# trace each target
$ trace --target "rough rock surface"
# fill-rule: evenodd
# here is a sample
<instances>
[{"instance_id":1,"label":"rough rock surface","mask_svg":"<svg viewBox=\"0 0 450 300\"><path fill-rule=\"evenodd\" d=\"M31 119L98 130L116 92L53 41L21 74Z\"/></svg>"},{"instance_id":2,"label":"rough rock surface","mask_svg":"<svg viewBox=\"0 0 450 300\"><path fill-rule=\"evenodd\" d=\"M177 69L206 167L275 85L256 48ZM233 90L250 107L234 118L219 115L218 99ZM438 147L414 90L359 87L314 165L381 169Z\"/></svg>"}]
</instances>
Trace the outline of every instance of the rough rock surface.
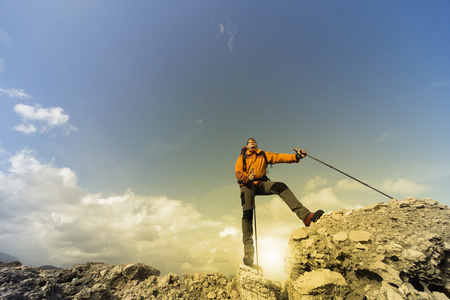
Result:
<instances>
[{"instance_id":1,"label":"rough rock surface","mask_svg":"<svg viewBox=\"0 0 450 300\"><path fill-rule=\"evenodd\" d=\"M253 268L247 266L242 264L239 268L236 281L240 296L240 299L251 300L275 300L283 298L281 286L275 282L265 279L262 274L262 269L257 267Z\"/></svg>"},{"instance_id":2,"label":"rough rock surface","mask_svg":"<svg viewBox=\"0 0 450 300\"><path fill-rule=\"evenodd\" d=\"M321 219L309 227L296 230L291 234L289 250L285 260L285 267L288 277L287 281L282 285L269 281L262 276L262 271L241 265L235 278L230 278L219 273L204 273L185 274L181 277L172 273L161 276L158 269L139 263L116 265L106 265L102 263L88 263L65 269L47 270L22 266L18 263L0 264L0 299L16 300L25 299L92 299L128 299L219 299L246 300L261 299L276 300L341 299L393 300L402 299L450 299L450 211L448 207L430 199L421 200L408 198L403 201L394 200L355 210L341 210L323 215Z\"/></svg>"},{"instance_id":3,"label":"rough rock surface","mask_svg":"<svg viewBox=\"0 0 450 300\"><path fill-rule=\"evenodd\" d=\"M138 263L134 263L118 265L106 265L102 263L88 263L82 265L78 265L71 268L55 270L43 270L27 267L4 268L0 270L0 299L73 299L77 300L86 299L100 299L104 300L123 299L131 300L140 299L240 299L236 284L236 279L231 279L218 273L204 274L197 273L193 274L185 274L181 280L178 275L171 273L160 277L160 271L152 267Z\"/></svg>"},{"instance_id":4,"label":"rough rock surface","mask_svg":"<svg viewBox=\"0 0 450 300\"><path fill-rule=\"evenodd\" d=\"M286 286L290 299L450 299L450 211L448 207L430 199L419 200L407 197L404 201L391 200L387 203L381 203L354 210L341 210L326 214L309 228L302 228L293 232L289 244L289 252L285 260L285 269L288 275Z\"/></svg>"}]
</instances>

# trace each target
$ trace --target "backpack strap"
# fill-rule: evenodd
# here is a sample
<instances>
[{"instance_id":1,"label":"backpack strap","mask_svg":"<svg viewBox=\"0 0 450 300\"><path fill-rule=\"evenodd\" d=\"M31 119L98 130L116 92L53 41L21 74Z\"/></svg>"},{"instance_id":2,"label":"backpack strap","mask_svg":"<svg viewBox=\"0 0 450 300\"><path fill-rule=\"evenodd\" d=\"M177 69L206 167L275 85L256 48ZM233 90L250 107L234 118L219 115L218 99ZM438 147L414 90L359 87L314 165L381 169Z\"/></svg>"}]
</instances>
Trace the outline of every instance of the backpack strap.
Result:
<instances>
[{"instance_id":1,"label":"backpack strap","mask_svg":"<svg viewBox=\"0 0 450 300\"><path fill-rule=\"evenodd\" d=\"M247 170L246 160L247 154L247 147L243 147L241 150L242 157L243 161L243 171L246 172Z\"/></svg>"}]
</instances>

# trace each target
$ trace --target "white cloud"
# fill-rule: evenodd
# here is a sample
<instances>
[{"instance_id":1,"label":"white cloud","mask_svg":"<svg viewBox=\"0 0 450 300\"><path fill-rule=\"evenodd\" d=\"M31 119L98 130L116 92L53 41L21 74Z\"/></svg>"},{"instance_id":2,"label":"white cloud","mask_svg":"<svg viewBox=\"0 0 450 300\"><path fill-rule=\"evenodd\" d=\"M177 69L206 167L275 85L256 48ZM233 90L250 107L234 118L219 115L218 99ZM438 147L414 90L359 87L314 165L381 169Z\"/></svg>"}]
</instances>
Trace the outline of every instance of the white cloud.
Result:
<instances>
[{"instance_id":1,"label":"white cloud","mask_svg":"<svg viewBox=\"0 0 450 300\"><path fill-rule=\"evenodd\" d=\"M24 120L31 121L41 121L48 124L52 126L59 126L65 124L69 119L68 115L64 114L62 107L41 108L38 106L31 106L23 104L17 104L14 109L20 115L21 115Z\"/></svg>"},{"instance_id":2,"label":"white cloud","mask_svg":"<svg viewBox=\"0 0 450 300\"><path fill-rule=\"evenodd\" d=\"M156 197L137 195L130 190L120 195L104 196L100 193L92 194L79 186L76 174L70 168L58 168L50 164L40 163L32 150L25 149L9 158L10 166L0 173L0 244L4 247L2 251L15 254L24 264L38 265L45 264L65 266L88 261L103 261L107 263L143 262L161 269L162 272L174 272L180 274L187 272L207 272L218 271L228 274L235 273L241 259L241 243L238 227L216 220L210 220L197 211L192 204L170 199L164 196Z\"/></svg>"},{"instance_id":3,"label":"white cloud","mask_svg":"<svg viewBox=\"0 0 450 300\"><path fill-rule=\"evenodd\" d=\"M6 89L0 88L0 94L5 94L9 97L11 98L28 99L32 97L29 94L25 93L23 89ZM1 67L1 61L0 63L0 69Z\"/></svg>"},{"instance_id":4,"label":"white cloud","mask_svg":"<svg viewBox=\"0 0 450 300\"><path fill-rule=\"evenodd\" d=\"M431 188L427 185L419 184L413 182L413 181L406 179L400 179L396 181L391 180L387 180L383 182L383 190L385 190L390 193L399 193L405 195L414 195L428 190Z\"/></svg>"},{"instance_id":5,"label":"white cloud","mask_svg":"<svg viewBox=\"0 0 450 300\"><path fill-rule=\"evenodd\" d=\"M200 124L203 123L203 120L200 119L195 121L196 124Z\"/></svg>"},{"instance_id":6,"label":"white cloud","mask_svg":"<svg viewBox=\"0 0 450 300\"><path fill-rule=\"evenodd\" d=\"M278 223L279 224L291 221L296 220L297 216L292 212L283 200L280 197L276 196L271 199L268 203L256 205L257 207L257 213L261 213L264 217L264 221L270 224Z\"/></svg>"},{"instance_id":7,"label":"white cloud","mask_svg":"<svg viewBox=\"0 0 450 300\"><path fill-rule=\"evenodd\" d=\"M315 176L314 178L310 179L306 182L305 188L307 191L311 191L316 189L316 188L324 186L326 183L327 185L327 181L326 179L319 176Z\"/></svg>"},{"instance_id":8,"label":"white cloud","mask_svg":"<svg viewBox=\"0 0 450 300\"><path fill-rule=\"evenodd\" d=\"M234 38L237 33L238 32L234 29L227 29L227 33L228 37L227 41L228 47L230 52L233 52L233 48Z\"/></svg>"},{"instance_id":9,"label":"white cloud","mask_svg":"<svg viewBox=\"0 0 450 300\"><path fill-rule=\"evenodd\" d=\"M219 233L219 236L222 238L224 238L228 236L235 237L239 235L240 234L240 230L239 230L234 227L227 226L224 230Z\"/></svg>"},{"instance_id":10,"label":"white cloud","mask_svg":"<svg viewBox=\"0 0 450 300\"><path fill-rule=\"evenodd\" d=\"M237 33L236 25L229 20L227 19L228 20L224 23L219 23L219 32L218 37L225 36L230 53L231 52L233 52L233 47L235 36Z\"/></svg>"},{"instance_id":11,"label":"white cloud","mask_svg":"<svg viewBox=\"0 0 450 300\"><path fill-rule=\"evenodd\" d=\"M341 202L334 193L332 188L325 188L317 192L312 192L302 198L301 202L307 206L313 206L318 209L320 208L324 210L330 210L339 209L344 207L344 203Z\"/></svg>"},{"instance_id":12,"label":"white cloud","mask_svg":"<svg viewBox=\"0 0 450 300\"><path fill-rule=\"evenodd\" d=\"M43 133L48 131L56 127L63 128L66 134L68 134L73 131L78 130L68 123L69 119L69 115L65 114L63 109L59 107L42 108L38 105L32 106L24 104L17 104L14 108L15 112L21 116L23 123L15 127L14 126L14 130L27 134L33 133L39 130L39 132Z\"/></svg>"},{"instance_id":13,"label":"white cloud","mask_svg":"<svg viewBox=\"0 0 450 300\"><path fill-rule=\"evenodd\" d=\"M20 152L10 158L11 167L9 169L10 172L14 174L36 173L44 167L37 159L32 156L33 151L29 149L24 149Z\"/></svg>"},{"instance_id":14,"label":"white cloud","mask_svg":"<svg viewBox=\"0 0 450 300\"><path fill-rule=\"evenodd\" d=\"M29 134L33 133L37 131L37 129L34 125L30 124L21 124L14 127L12 128L16 131L17 131L21 132L25 134Z\"/></svg>"},{"instance_id":15,"label":"white cloud","mask_svg":"<svg viewBox=\"0 0 450 300\"><path fill-rule=\"evenodd\" d=\"M336 189L338 190L347 191L358 190L362 190L366 188L365 186L358 182L354 180L348 179L341 179L343 180L339 180L336 184Z\"/></svg>"}]
</instances>

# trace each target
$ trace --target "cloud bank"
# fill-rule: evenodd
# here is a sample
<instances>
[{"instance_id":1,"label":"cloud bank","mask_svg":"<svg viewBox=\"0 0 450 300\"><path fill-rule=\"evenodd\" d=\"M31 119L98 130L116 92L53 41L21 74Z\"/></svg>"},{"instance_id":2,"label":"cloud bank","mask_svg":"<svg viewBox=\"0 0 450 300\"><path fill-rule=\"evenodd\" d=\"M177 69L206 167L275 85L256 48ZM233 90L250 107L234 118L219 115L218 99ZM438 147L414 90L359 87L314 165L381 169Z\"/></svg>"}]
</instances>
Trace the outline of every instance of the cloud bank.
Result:
<instances>
[{"instance_id":1,"label":"cloud bank","mask_svg":"<svg viewBox=\"0 0 450 300\"><path fill-rule=\"evenodd\" d=\"M209 272L218 271L227 275L234 274L241 261L242 249L240 222L241 211L214 220L205 216L191 204L163 196L156 197L135 194L130 189L122 194L105 196L101 192L89 193L79 185L75 172L65 167L61 168L40 161L33 150L26 148L12 155L0 147L0 200L0 243L2 252L13 254L25 264L36 266L47 264L64 266L91 261L101 261L111 264L131 262L142 262L159 268L163 273L172 272L178 273ZM284 277L283 259L288 240L292 231L303 226L302 222L293 214L279 197L275 196L267 200L260 198L257 206L260 261L268 278L278 279ZM314 177L306 184L311 190L300 201L312 210L316 206L329 210L344 208L354 208L357 204L344 202L337 195L343 191L356 191L362 188L345 178L330 186L324 178ZM396 181L385 181L386 188L411 193L427 188L405 179Z\"/></svg>"},{"instance_id":2,"label":"cloud bank","mask_svg":"<svg viewBox=\"0 0 450 300\"><path fill-rule=\"evenodd\" d=\"M103 196L101 192L94 194L88 193L78 185L76 174L70 168L60 168L40 162L35 156L35 152L29 149L23 150L6 158L9 164L0 174L0 242L2 252L12 253L24 263L33 265L52 264L59 266L68 266L89 261L101 261L109 263L143 262L157 267L163 272L175 272L181 274L187 272L210 272L219 270L234 273L240 261L240 236L237 229L220 221L214 221L205 217L190 204L163 196L155 197L136 195L130 190L121 195ZM7 151L2 151L2 156L8 156Z\"/></svg>"},{"instance_id":3,"label":"cloud bank","mask_svg":"<svg viewBox=\"0 0 450 300\"><path fill-rule=\"evenodd\" d=\"M319 176L316 176L305 183L303 190L308 193L299 201L309 208L320 209L319 208L330 211L343 208L350 209L361 207L365 205L364 203L357 203L350 199L357 199L358 196L373 192L368 187L354 180L347 178L341 179L334 183L328 183L327 180ZM413 196L419 198L422 193L431 190L431 186L416 183L409 179L401 178L396 180L390 179L386 180L378 186L363 179L364 182L389 194L394 197L407 196ZM364 200L363 196L360 200Z\"/></svg>"},{"instance_id":4,"label":"cloud bank","mask_svg":"<svg viewBox=\"0 0 450 300\"><path fill-rule=\"evenodd\" d=\"M404 195L412 195L426 191L430 190L430 187L427 185L414 183L413 181L406 179L400 179L396 181L392 180L387 180L383 182L383 189L384 189L388 192L394 193L398 193Z\"/></svg>"}]
</instances>

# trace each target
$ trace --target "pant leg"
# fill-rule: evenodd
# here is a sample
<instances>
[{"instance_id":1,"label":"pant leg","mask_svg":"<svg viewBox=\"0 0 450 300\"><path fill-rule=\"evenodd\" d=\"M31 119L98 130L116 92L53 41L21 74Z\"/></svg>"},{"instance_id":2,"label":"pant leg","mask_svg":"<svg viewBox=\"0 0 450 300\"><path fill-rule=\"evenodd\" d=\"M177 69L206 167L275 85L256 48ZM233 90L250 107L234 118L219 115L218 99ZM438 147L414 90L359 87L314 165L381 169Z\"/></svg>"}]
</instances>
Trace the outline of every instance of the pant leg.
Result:
<instances>
[{"instance_id":1,"label":"pant leg","mask_svg":"<svg viewBox=\"0 0 450 300\"><path fill-rule=\"evenodd\" d=\"M241 186L241 203L243 208L242 229L242 239L244 246L244 253L248 255L253 257L254 253L253 238L253 217L254 201L254 197L253 188L245 186Z\"/></svg>"},{"instance_id":2,"label":"pant leg","mask_svg":"<svg viewBox=\"0 0 450 300\"><path fill-rule=\"evenodd\" d=\"M243 241L244 247L244 253L249 256L252 257L254 256L253 233L253 209L243 211L242 226Z\"/></svg>"},{"instance_id":3,"label":"pant leg","mask_svg":"<svg viewBox=\"0 0 450 300\"><path fill-rule=\"evenodd\" d=\"M310 212L305 206L303 206L293 193L287 186L287 185L281 182L273 182L263 182L259 184L256 191L256 195L266 195L275 194L279 195L282 199L288 206L300 219L304 221Z\"/></svg>"}]
</instances>

